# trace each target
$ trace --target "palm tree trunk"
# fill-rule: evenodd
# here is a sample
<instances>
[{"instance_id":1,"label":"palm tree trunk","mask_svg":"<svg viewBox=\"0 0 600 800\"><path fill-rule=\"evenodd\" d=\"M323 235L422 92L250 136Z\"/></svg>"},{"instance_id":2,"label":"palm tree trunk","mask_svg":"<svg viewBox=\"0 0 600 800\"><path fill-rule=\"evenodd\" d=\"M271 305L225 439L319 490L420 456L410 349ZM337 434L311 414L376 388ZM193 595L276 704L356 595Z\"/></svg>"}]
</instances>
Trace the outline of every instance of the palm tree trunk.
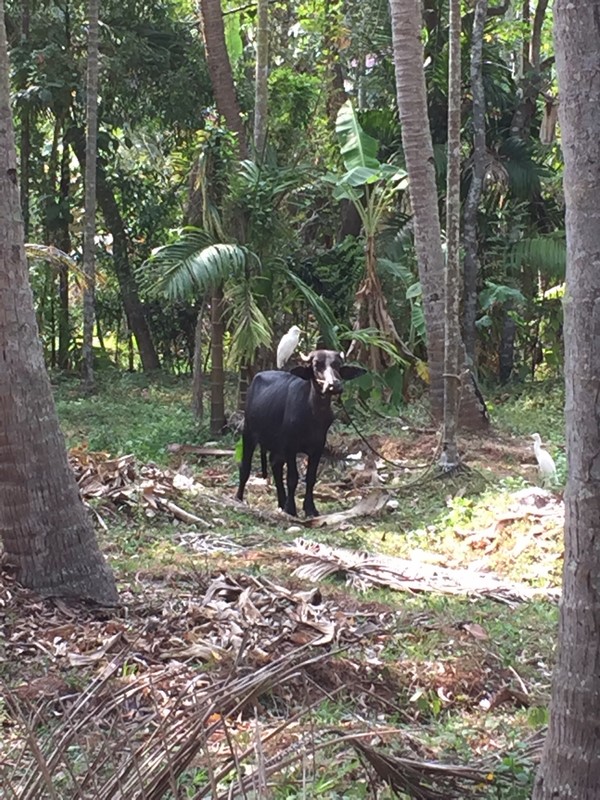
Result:
<instances>
[{"instance_id":1,"label":"palm tree trunk","mask_svg":"<svg viewBox=\"0 0 600 800\"><path fill-rule=\"evenodd\" d=\"M199 0L200 9L208 69L218 111L224 118L228 128L237 134L239 156L243 159L248 157L248 149L245 131L243 126L240 108L235 89L232 72L225 41L222 11L220 0Z\"/></svg>"},{"instance_id":2,"label":"palm tree trunk","mask_svg":"<svg viewBox=\"0 0 600 800\"><path fill-rule=\"evenodd\" d=\"M25 241L28 241L29 233L29 220L30 216L29 205L30 166L31 144L31 112L26 100L21 113L20 158L20 197L24 228ZM30 0L23 0L21 12L21 36L22 46L27 46L30 29Z\"/></svg>"},{"instance_id":3,"label":"palm tree trunk","mask_svg":"<svg viewBox=\"0 0 600 800\"><path fill-rule=\"evenodd\" d=\"M69 367L70 328L69 313L69 276L68 265L61 262L58 268L59 276L58 341L58 368L66 371ZM57 238L57 245L64 253L69 253L71 249L68 212L70 193L70 175L69 156L70 152L66 141L63 136L63 147L60 167L59 194L61 206L60 226Z\"/></svg>"},{"instance_id":4,"label":"palm tree trunk","mask_svg":"<svg viewBox=\"0 0 600 800\"><path fill-rule=\"evenodd\" d=\"M269 63L269 31L268 0L257 0L256 42L255 98L254 121L254 144L255 156L259 161L263 160L266 141L268 117L268 85Z\"/></svg>"},{"instance_id":5,"label":"palm tree trunk","mask_svg":"<svg viewBox=\"0 0 600 800\"><path fill-rule=\"evenodd\" d=\"M4 0L0 0L0 280L0 340L4 354L0 380L0 532L7 561L15 566L19 581L43 595L88 598L104 604L113 604L118 600L114 580L98 548L91 524L80 498L73 474L69 466L63 437L59 427L50 385L44 364L26 263L16 164L15 142L11 115L7 45L4 23Z\"/></svg>"},{"instance_id":6,"label":"palm tree trunk","mask_svg":"<svg viewBox=\"0 0 600 800\"><path fill-rule=\"evenodd\" d=\"M478 252L478 225L477 218L487 164L485 117L485 93L483 79L483 40L485 23L487 15L488 0L476 0L471 41L470 81L473 100L472 105L473 145L471 180L464 208L464 273L463 336L467 355L476 370L477 363L476 348L477 292L477 280L480 266Z\"/></svg>"},{"instance_id":7,"label":"palm tree trunk","mask_svg":"<svg viewBox=\"0 0 600 800\"><path fill-rule=\"evenodd\" d=\"M448 159L446 205L446 233L447 247L445 277L444 394L444 403L442 449L440 463L444 471L455 469L459 463L457 439L460 387L459 361L461 337L460 330L460 182L461 167L460 146L461 116L461 66L460 35L461 31L460 0L450 0L449 16L448 107Z\"/></svg>"},{"instance_id":8,"label":"palm tree trunk","mask_svg":"<svg viewBox=\"0 0 600 800\"><path fill-rule=\"evenodd\" d=\"M554 0L554 33L560 105L559 112L565 168L564 174L567 244L567 293L564 301L566 417L568 481L565 497L565 548L557 662L554 670L549 728L533 794L534 800L574 799L596 800L600 785L600 760L598 756L598 721L600 717L600 637L600 594L597 587L600 570L600 474L599 464L600 442L600 349L598 342L600 295L600 166L597 134L600 129L600 71L597 66L600 41L598 3L575 4L570 0Z\"/></svg>"},{"instance_id":9,"label":"palm tree trunk","mask_svg":"<svg viewBox=\"0 0 600 800\"><path fill-rule=\"evenodd\" d=\"M88 9L88 44L86 98L86 149L83 266L86 280L83 291L83 333L82 356L83 382L87 391L93 390L95 384L93 358L93 337L95 314L95 243L96 217L96 171L97 149L98 106L99 52L99 0L89 0Z\"/></svg>"},{"instance_id":10,"label":"palm tree trunk","mask_svg":"<svg viewBox=\"0 0 600 800\"><path fill-rule=\"evenodd\" d=\"M423 46L421 40L421 0L390 0L392 32L399 113L402 127L402 141L410 183L409 187L414 221L415 241L426 323L431 405L434 414L439 420L443 413L444 380L443 375L444 353L444 293L440 289L444 284L444 257L441 244L441 231L438 211L433 149L428 116L425 80L423 68ZM462 382L461 393L460 420L463 425L473 428L485 427L488 422L487 411L475 391L473 381L469 379ZM462 341L460 347L461 372L470 374Z\"/></svg>"},{"instance_id":11,"label":"palm tree trunk","mask_svg":"<svg viewBox=\"0 0 600 800\"><path fill-rule=\"evenodd\" d=\"M211 372L211 434L215 435L221 433L225 423L224 390L224 374L223 341L224 335L223 312L223 290L219 288L214 290L211 300L211 327L212 331L211 354L212 365Z\"/></svg>"},{"instance_id":12,"label":"palm tree trunk","mask_svg":"<svg viewBox=\"0 0 600 800\"><path fill-rule=\"evenodd\" d=\"M205 302L202 302L197 314L194 338L193 367L193 380L192 403L193 410L195 415L198 419L202 419L204 412L204 395L203 388L204 380L202 354L202 333Z\"/></svg>"}]
</instances>

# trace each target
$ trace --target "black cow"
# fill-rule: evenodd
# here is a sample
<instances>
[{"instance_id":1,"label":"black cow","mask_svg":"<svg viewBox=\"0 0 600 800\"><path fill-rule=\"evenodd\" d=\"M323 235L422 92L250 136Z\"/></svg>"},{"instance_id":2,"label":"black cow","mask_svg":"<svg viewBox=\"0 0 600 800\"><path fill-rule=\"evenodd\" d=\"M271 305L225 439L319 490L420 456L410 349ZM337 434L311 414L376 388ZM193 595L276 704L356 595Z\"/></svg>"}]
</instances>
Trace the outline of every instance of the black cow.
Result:
<instances>
[{"instance_id":1,"label":"black cow","mask_svg":"<svg viewBox=\"0 0 600 800\"><path fill-rule=\"evenodd\" d=\"M343 391L343 381L358 377L367 371L359 367L342 364L343 354L327 350L317 350L302 358L306 365L293 367L290 372L266 371L257 374L248 389L243 436L243 456L239 473L238 500L243 500L244 489L250 474L253 453L257 445L261 447L261 459L264 471L264 453L269 453L280 508L291 515L296 515L295 493L298 481L296 457L299 452L308 455L306 490L303 506L306 517L319 516L312 497L319 463L325 444L327 432L334 418L330 399ZM287 464L287 495L284 487L283 464Z\"/></svg>"}]
</instances>

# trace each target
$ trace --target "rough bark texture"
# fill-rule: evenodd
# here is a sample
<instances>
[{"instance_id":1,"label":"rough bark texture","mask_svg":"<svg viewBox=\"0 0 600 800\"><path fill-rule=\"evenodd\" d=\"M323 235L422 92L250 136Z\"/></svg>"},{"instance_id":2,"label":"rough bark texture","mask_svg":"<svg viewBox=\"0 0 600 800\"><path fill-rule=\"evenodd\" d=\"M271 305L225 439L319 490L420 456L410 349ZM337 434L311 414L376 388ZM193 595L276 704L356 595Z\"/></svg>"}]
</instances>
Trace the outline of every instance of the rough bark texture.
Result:
<instances>
[{"instance_id":1,"label":"rough bark texture","mask_svg":"<svg viewBox=\"0 0 600 800\"><path fill-rule=\"evenodd\" d=\"M98 203L106 224L113 237L113 263L120 289L122 301L129 327L135 338L144 372L151 372L160 369L160 362L153 342L143 306L139 297L138 286L129 261L129 239L114 193L101 163L97 162L96 182ZM81 131L73 128L70 132L70 141L80 165L84 168L86 163L84 141Z\"/></svg>"},{"instance_id":2,"label":"rough bark texture","mask_svg":"<svg viewBox=\"0 0 600 800\"><path fill-rule=\"evenodd\" d=\"M25 240L28 241L29 229L29 195L31 140L31 114L26 102L21 112L20 159L20 197L23 220ZM30 5L29 0L23 0L21 14L21 35L23 46L28 42L30 30Z\"/></svg>"},{"instance_id":3,"label":"rough bark texture","mask_svg":"<svg viewBox=\"0 0 600 800\"><path fill-rule=\"evenodd\" d=\"M600 786L600 760L598 750L600 727L600 406L600 164L598 145L600 120L600 0L580 4L569 0L555 0L554 9L556 62L561 103L559 110L565 166L564 180L567 242L567 291L565 301L565 349L566 427L569 478L565 498L565 549L557 663L555 667L549 729L534 792L535 800L561 799L597 800Z\"/></svg>"},{"instance_id":4,"label":"rough bark texture","mask_svg":"<svg viewBox=\"0 0 600 800\"><path fill-rule=\"evenodd\" d=\"M223 292L220 287L214 291L211 300L211 324L213 340L211 346L211 356L212 360L211 377L211 434L215 435L221 433L225 423L224 400L224 376L223 353L223 339L224 331L223 314L224 310L223 301Z\"/></svg>"},{"instance_id":5,"label":"rough bark texture","mask_svg":"<svg viewBox=\"0 0 600 800\"><path fill-rule=\"evenodd\" d=\"M268 113L269 34L268 0L257 0L256 48L255 91L254 126L254 148L257 159L262 162L266 142Z\"/></svg>"},{"instance_id":6,"label":"rough bark texture","mask_svg":"<svg viewBox=\"0 0 600 800\"><path fill-rule=\"evenodd\" d=\"M204 412L204 381L202 357L202 341L204 309L205 303L203 302L198 312L197 317L194 335L193 372L192 406L194 414L198 419L202 419Z\"/></svg>"},{"instance_id":7,"label":"rough bark texture","mask_svg":"<svg viewBox=\"0 0 600 800\"><path fill-rule=\"evenodd\" d=\"M37 328L24 248L24 234L20 209L14 134L11 115L8 78L9 74L4 16L4 1L0 0L0 353L2 360L0 375L0 534L8 561L14 565L20 582L42 594L86 598L107 604L116 603L117 596L114 580L98 548L92 527L80 498L74 477L68 463L64 440L60 431Z\"/></svg>"},{"instance_id":8,"label":"rough bark texture","mask_svg":"<svg viewBox=\"0 0 600 800\"><path fill-rule=\"evenodd\" d=\"M464 258L463 337L467 354L475 370L476 363L477 278L479 270L477 216L487 164L485 117L485 97L482 62L484 28L487 15L488 0L476 0L471 42L470 81L473 100L472 107L473 145L471 179L463 213Z\"/></svg>"},{"instance_id":9,"label":"rough bark texture","mask_svg":"<svg viewBox=\"0 0 600 800\"><path fill-rule=\"evenodd\" d=\"M229 129L237 134L240 158L247 158L248 154L247 142L239 104L235 90L231 68L226 46L221 5L219 0L199 0L208 69L218 111L224 118Z\"/></svg>"},{"instance_id":10,"label":"rough bark texture","mask_svg":"<svg viewBox=\"0 0 600 800\"><path fill-rule=\"evenodd\" d=\"M83 330L82 361L83 381L87 391L94 388L93 341L95 314L95 241L96 219L96 171L97 149L98 104L99 46L99 0L89 0L88 9L88 44L86 94L86 150L84 228L83 253L83 269L86 279L83 291Z\"/></svg>"},{"instance_id":11,"label":"rough bark texture","mask_svg":"<svg viewBox=\"0 0 600 800\"><path fill-rule=\"evenodd\" d=\"M460 328L460 196L461 157L460 148L461 116L461 66L460 35L461 31L460 0L450 0L449 16L448 109L448 141L447 145L448 159L446 205L446 236L447 246L445 276L445 325L444 348L444 400L442 450L440 462L444 470L454 469L459 463L457 439L460 386L459 362L461 335Z\"/></svg>"},{"instance_id":12,"label":"rough bark texture","mask_svg":"<svg viewBox=\"0 0 600 800\"><path fill-rule=\"evenodd\" d=\"M427 108L425 79L423 69L423 46L421 40L421 0L390 0L392 31L399 112L402 128L402 139L408 174L410 194L415 230L415 240L427 333L431 405L435 416L440 420L443 409L444 315L444 258L442 250L433 151ZM487 425L488 419L485 407L476 394L471 379L463 382L460 414L460 423L468 427L479 428ZM466 355L461 341L461 370Z\"/></svg>"},{"instance_id":13,"label":"rough bark texture","mask_svg":"<svg viewBox=\"0 0 600 800\"><path fill-rule=\"evenodd\" d=\"M58 367L62 370L67 370L69 365L70 328L69 315L69 281L68 266L61 263L58 269L59 275L59 300L58 323ZM57 247L67 254L71 251L71 245L69 225L69 213L70 181L71 177L69 162L70 150L63 139L63 149L60 168L59 193L61 208L60 225L57 231Z\"/></svg>"}]
</instances>

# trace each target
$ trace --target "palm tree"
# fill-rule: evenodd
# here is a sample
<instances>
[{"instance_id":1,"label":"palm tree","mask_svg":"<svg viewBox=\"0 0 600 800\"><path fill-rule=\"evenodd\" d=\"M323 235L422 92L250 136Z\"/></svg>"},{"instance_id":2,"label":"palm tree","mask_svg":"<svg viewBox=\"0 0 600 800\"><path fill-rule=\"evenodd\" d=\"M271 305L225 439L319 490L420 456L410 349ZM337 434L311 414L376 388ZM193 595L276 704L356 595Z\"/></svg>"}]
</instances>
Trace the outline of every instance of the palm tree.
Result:
<instances>
[{"instance_id":1,"label":"palm tree","mask_svg":"<svg viewBox=\"0 0 600 800\"><path fill-rule=\"evenodd\" d=\"M0 532L7 560L15 566L19 581L41 594L87 598L106 604L115 604L117 597L114 579L99 550L91 524L79 495L76 483L68 462L64 440L59 426L38 332L31 289L29 285L17 177L15 143L10 101L8 52L4 22L4 0L0 0L0 198L0 282L0 347L4 355L0 380Z\"/></svg>"},{"instance_id":2,"label":"palm tree","mask_svg":"<svg viewBox=\"0 0 600 800\"><path fill-rule=\"evenodd\" d=\"M435 170L435 162L429 123L421 35L422 14L420 0L390 0L392 31L398 105L402 130L402 140L409 181L409 189L414 221L414 233L426 324L431 403L435 415L440 419L443 412L444 380L444 293L440 289L444 284L444 256L442 248ZM474 383L474 378L465 360L464 344L460 340L460 371L467 378L462 383L460 419L465 426L477 428L485 426L488 421L487 412Z\"/></svg>"},{"instance_id":3,"label":"palm tree","mask_svg":"<svg viewBox=\"0 0 600 800\"><path fill-rule=\"evenodd\" d=\"M598 346L598 309L600 305L600 271L597 266L600 249L600 168L597 133L600 126L600 72L596 61L600 46L598 3L573 4L572 0L556 0L554 7L554 35L560 104L559 111L565 166L564 179L567 243L567 295L564 302L566 414L568 481L565 497L565 552L559 624L559 643L553 682L549 728L533 794L534 800L550 800L554 798L596 798L600 781L600 761L598 757L598 720L600 713L600 641L596 633L600 618L600 597L598 593L600 518L600 478L597 467L600 448L600 350Z\"/></svg>"},{"instance_id":4,"label":"palm tree","mask_svg":"<svg viewBox=\"0 0 600 800\"><path fill-rule=\"evenodd\" d=\"M96 171L97 149L98 104L99 52L99 0L89 0L88 11L88 50L86 96L86 139L84 228L83 261L86 278L83 295L83 338L82 353L84 386L88 392L94 388L93 337L95 314L95 245L96 213Z\"/></svg>"}]
</instances>

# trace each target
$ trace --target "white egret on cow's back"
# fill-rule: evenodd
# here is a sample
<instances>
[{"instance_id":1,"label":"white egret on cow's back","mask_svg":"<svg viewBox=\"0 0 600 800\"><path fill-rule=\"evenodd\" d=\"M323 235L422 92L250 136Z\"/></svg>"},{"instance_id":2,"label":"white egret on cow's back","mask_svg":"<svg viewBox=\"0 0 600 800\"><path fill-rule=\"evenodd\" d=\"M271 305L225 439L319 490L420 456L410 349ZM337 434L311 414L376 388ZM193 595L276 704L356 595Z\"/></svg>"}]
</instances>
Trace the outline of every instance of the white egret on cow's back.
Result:
<instances>
[{"instance_id":1,"label":"white egret on cow's back","mask_svg":"<svg viewBox=\"0 0 600 800\"><path fill-rule=\"evenodd\" d=\"M296 349L297 348L302 331L297 325L293 325L281 339L277 349L277 365L278 369L282 369L289 360Z\"/></svg>"},{"instance_id":2,"label":"white egret on cow's back","mask_svg":"<svg viewBox=\"0 0 600 800\"><path fill-rule=\"evenodd\" d=\"M533 433L531 437L534 443L534 451L538 465L539 473L543 483L556 481L556 465L551 455L541 446L541 436L537 433Z\"/></svg>"}]
</instances>

